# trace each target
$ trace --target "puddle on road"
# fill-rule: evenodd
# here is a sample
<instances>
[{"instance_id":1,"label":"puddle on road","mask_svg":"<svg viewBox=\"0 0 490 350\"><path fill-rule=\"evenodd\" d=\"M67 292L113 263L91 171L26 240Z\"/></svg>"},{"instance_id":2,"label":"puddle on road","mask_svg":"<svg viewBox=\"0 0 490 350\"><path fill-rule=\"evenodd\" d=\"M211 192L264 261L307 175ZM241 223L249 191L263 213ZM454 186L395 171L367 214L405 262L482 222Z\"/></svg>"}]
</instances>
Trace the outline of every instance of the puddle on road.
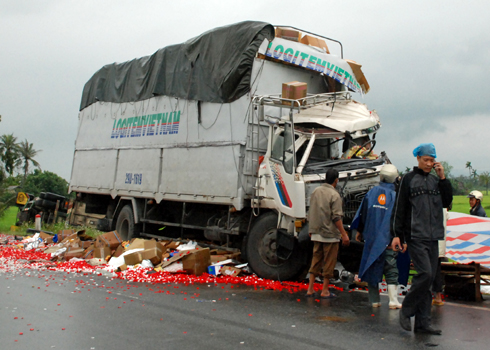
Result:
<instances>
[{"instance_id":1,"label":"puddle on road","mask_svg":"<svg viewBox=\"0 0 490 350\"><path fill-rule=\"evenodd\" d=\"M318 318L320 319L318 320L323 321L328 321L340 323L345 323L349 321L349 319L344 317L334 316L323 316Z\"/></svg>"}]
</instances>

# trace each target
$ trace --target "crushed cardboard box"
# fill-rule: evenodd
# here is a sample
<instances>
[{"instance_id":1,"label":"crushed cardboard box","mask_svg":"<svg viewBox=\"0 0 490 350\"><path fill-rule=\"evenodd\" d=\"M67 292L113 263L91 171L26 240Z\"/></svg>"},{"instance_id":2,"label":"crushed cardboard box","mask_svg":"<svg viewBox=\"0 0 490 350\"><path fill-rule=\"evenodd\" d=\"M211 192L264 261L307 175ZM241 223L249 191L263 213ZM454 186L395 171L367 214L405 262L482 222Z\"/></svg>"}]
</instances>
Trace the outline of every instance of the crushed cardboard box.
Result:
<instances>
[{"instance_id":1,"label":"crushed cardboard box","mask_svg":"<svg viewBox=\"0 0 490 350\"><path fill-rule=\"evenodd\" d=\"M325 41L325 40L309 35L305 35L300 41L301 43L312 46L322 49L324 49L327 54L331 54Z\"/></svg>"},{"instance_id":2,"label":"crushed cardboard box","mask_svg":"<svg viewBox=\"0 0 490 350\"><path fill-rule=\"evenodd\" d=\"M143 258L141 254L141 251L135 251L129 254L125 255L124 256L124 263L128 266L136 265L142 262Z\"/></svg>"},{"instance_id":3,"label":"crushed cardboard box","mask_svg":"<svg viewBox=\"0 0 490 350\"><path fill-rule=\"evenodd\" d=\"M275 29L275 36L279 38L281 38L292 41L299 42L301 37L301 32L300 32L296 30L279 27Z\"/></svg>"},{"instance_id":4,"label":"crushed cardboard box","mask_svg":"<svg viewBox=\"0 0 490 350\"><path fill-rule=\"evenodd\" d=\"M209 248L198 248L191 250L183 251L176 254L167 261L163 262L158 266L163 269L171 264L180 260L182 261L183 271L199 276L206 272L207 272L207 268L210 264L210 252Z\"/></svg>"},{"instance_id":5,"label":"crushed cardboard box","mask_svg":"<svg viewBox=\"0 0 490 350\"><path fill-rule=\"evenodd\" d=\"M111 256L111 250L109 247L105 246L106 247L95 247L93 251L93 254L94 258L106 259Z\"/></svg>"},{"instance_id":6,"label":"crushed cardboard box","mask_svg":"<svg viewBox=\"0 0 490 350\"><path fill-rule=\"evenodd\" d=\"M130 266L138 265L152 267L157 271L169 271L176 272L181 271L198 276L208 272L216 275L220 273L234 276L240 273L240 269L229 265L239 264L240 253L214 249L211 254L210 249L197 246L193 249L179 251L175 250L180 246L186 247L186 245L174 240L161 241L138 238L123 243L116 231L109 232L99 236L94 240L83 231L76 232L72 230L62 230L58 234L62 241L53 246L43 249L46 254L52 253L52 259L68 261L75 258L84 259L90 264L98 265L107 263L118 271L124 271ZM54 236L42 234L44 240Z\"/></svg>"},{"instance_id":7,"label":"crushed cardboard box","mask_svg":"<svg viewBox=\"0 0 490 350\"><path fill-rule=\"evenodd\" d=\"M223 265L220 270L220 274L227 276L235 277L239 275L241 273L241 269L238 269L238 268L226 265Z\"/></svg>"},{"instance_id":8,"label":"crushed cardboard box","mask_svg":"<svg viewBox=\"0 0 490 350\"><path fill-rule=\"evenodd\" d=\"M67 261L71 260L73 258L81 258L84 254L84 249L80 248L77 248L69 247L65 253L64 255L64 259Z\"/></svg>"},{"instance_id":9,"label":"crushed cardboard box","mask_svg":"<svg viewBox=\"0 0 490 350\"><path fill-rule=\"evenodd\" d=\"M117 232L118 231L110 231L112 232L108 232L101 235L96 238L95 246L98 248L103 247L108 247L111 249L116 249L122 242L122 240L120 236Z\"/></svg>"}]
</instances>

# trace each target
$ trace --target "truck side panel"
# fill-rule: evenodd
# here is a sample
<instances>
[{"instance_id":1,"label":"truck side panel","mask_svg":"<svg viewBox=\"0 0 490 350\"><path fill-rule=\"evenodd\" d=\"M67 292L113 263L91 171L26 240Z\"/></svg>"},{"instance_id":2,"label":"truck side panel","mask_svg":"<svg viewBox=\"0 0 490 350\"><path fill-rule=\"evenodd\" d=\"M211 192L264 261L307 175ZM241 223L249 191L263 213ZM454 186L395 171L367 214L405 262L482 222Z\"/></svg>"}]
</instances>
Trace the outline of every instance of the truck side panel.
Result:
<instances>
[{"instance_id":1,"label":"truck side panel","mask_svg":"<svg viewBox=\"0 0 490 350\"><path fill-rule=\"evenodd\" d=\"M254 156L247 146L252 130L250 123L250 97L246 96L229 104L201 103L173 99L165 96L157 96L148 100L132 103L94 103L79 114L79 124L70 191L109 194L114 198L118 196L127 196L171 200L234 205L238 210L246 205L246 199L252 194L257 163L252 161ZM258 138L267 138L267 126L261 126L262 130ZM260 147L265 154L266 141L260 140Z\"/></svg>"},{"instance_id":2,"label":"truck side panel","mask_svg":"<svg viewBox=\"0 0 490 350\"><path fill-rule=\"evenodd\" d=\"M238 166L238 158L240 154L240 145L232 146L208 147L203 147L187 149L182 148L166 149L163 152L163 160L162 175L160 191L163 195L167 194L180 194L223 197L222 201L232 202L230 201L237 196L239 183L237 181L240 177ZM235 167L235 160L237 163Z\"/></svg>"},{"instance_id":3,"label":"truck side panel","mask_svg":"<svg viewBox=\"0 0 490 350\"><path fill-rule=\"evenodd\" d=\"M150 195L157 191L160 177L160 161L161 149L124 149L119 151L117 170L115 176L115 184L114 189L117 191L137 191Z\"/></svg>"},{"instance_id":4,"label":"truck side panel","mask_svg":"<svg viewBox=\"0 0 490 350\"><path fill-rule=\"evenodd\" d=\"M86 151L75 151L70 190L78 191L82 189L87 191L96 190L97 192L101 191L107 194L113 188L114 182L114 175L116 167L117 157L117 149L112 149L110 150Z\"/></svg>"}]
</instances>

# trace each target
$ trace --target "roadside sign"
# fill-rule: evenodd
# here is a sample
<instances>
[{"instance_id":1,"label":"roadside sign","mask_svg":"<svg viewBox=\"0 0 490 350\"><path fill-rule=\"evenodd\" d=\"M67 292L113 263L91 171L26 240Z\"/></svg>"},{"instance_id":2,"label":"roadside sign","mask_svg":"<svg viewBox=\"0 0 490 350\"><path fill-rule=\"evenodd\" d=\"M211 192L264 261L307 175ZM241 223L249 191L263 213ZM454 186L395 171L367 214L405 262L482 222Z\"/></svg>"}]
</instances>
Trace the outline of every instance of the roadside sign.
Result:
<instances>
[{"instance_id":1,"label":"roadside sign","mask_svg":"<svg viewBox=\"0 0 490 350\"><path fill-rule=\"evenodd\" d=\"M26 193L22 192L19 192L17 195L16 204L21 205L25 205L28 201L29 197Z\"/></svg>"}]
</instances>

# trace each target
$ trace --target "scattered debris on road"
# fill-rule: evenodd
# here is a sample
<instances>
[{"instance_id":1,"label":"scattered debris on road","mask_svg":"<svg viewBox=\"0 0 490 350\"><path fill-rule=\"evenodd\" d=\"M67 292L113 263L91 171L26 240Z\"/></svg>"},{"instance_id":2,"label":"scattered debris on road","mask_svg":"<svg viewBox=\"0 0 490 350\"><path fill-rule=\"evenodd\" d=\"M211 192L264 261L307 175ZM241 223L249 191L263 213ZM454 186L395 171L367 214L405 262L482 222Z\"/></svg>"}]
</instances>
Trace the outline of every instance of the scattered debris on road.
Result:
<instances>
[{"instance_id":1,"label":"scattered debris on road","mask_svg":"<svg viewBox=\"0 0 490 350\"><path fill-rule=\"evenodd\" d=\"M248 265L241 262L240 253L230 253L226 251L201 247L195 242L182 243L175 241L136 238L129 241L122 241L116 231L108 232L94 239L82 231L62 230L56 234L51 234L44 231L37 232L20 240L18 236L0 235L0 268L5 270L42 269L81 273L93 273L136 282L151 283L182 283L186 284L199 283L243 284L253 286L257 289L269 289L294 293L308 289L306 283L277 281L259 278L249 270ZM321 284L317 283L316 289L321 290ZM332 285L331 288L341 289Z\"/></svg>"}]
</instances>

